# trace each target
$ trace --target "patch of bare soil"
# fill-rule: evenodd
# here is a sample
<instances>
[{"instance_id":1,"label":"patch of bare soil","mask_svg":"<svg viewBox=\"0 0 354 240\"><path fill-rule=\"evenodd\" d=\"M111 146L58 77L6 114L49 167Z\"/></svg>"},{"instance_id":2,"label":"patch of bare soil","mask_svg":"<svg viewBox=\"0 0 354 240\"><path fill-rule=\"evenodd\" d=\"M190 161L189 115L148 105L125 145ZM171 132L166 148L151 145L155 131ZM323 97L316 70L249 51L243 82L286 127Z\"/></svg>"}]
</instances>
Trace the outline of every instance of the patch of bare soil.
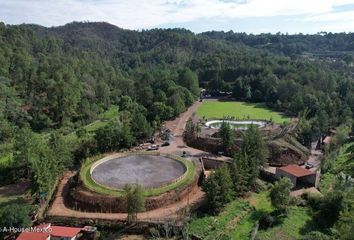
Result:
<instances>
[{"instance_id":1,"label":"patch of bare soil","mask_svg":"<svg viewBox=\"0 0 354 240\"><path fill-rule=\"evenodd\" d=\"M1 196L20 195L25 193L29 186L29 181L21 181L21 182L14 184L7 185L2 187L0 187L0 196Z\"/></svg>"}]
</instances>

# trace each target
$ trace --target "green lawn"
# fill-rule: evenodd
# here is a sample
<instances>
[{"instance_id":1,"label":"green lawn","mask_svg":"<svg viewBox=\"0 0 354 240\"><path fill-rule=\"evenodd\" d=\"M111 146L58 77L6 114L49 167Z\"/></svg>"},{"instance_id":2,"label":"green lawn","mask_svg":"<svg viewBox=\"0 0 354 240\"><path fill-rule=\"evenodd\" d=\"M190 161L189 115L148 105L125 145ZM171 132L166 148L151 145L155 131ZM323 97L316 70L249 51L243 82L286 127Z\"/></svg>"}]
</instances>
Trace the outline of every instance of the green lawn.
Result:
<instances>
[{"instance_id":1,"label":"green lawn","mask_svg":"<svg viewBox=\"0 0 354 240\"><path fill-rule=\"evenodd\" d=\"M265 230L260 230L257 235L258 239L263 240L271 240L275 239L284 240L293 240L298 239L304 234L301 234L301 230L306 228L306 223L311 220L311 216L308 208L301 207L297 207L293 206L290 209L287 217L283 221L282 223L272 228Z\"/></svg>"},{"instance_id":2,"label":"green lawn","mask_svg":"<svg viewBox=\"0 0 354 240\"><path fill-rule=\"evenodd\" d=\"M210 119L216 118L221 119L225 117L234 117L235 119L242 120L248 119L255 120L271 120L277 123L289 122L290 118L284 116L277 112L275 112L267 108L264 104L260 103L255 104L243 102L229 102L209 101L205 101L197 110L197 114L200 118L204 117Z\"/></svg>"},{"instance_id":3,"label":"green lawn","mask_svg":"<svg viewBox=\"0 0 354 240\"><path fill-rule=\"evenodd\" d=\"M119 115L118 106L114 105L112 105L108 110L103 113L99 115L99 118L102 120L110 120L118 116Z\"/></svg>"}]
</instances>

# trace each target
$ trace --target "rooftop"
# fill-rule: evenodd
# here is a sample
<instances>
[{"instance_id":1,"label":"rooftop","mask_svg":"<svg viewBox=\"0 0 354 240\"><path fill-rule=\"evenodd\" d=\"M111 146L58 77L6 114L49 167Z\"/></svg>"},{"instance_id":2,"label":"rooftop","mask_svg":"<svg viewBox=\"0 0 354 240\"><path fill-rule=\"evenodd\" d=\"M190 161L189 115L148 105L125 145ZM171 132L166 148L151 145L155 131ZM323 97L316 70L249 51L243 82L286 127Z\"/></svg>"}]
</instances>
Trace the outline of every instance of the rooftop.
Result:
<instances>
[{"instance_id":1,"label":"rooftop","mask_svg":"<svg viewBox=\"0 0 354 240\"><path fill-rule=\"evenodd\" d=\"M292 175L298 177L302 177L312 175L316 173L311 172L311 171L301 167L297 165L286 165L288 166L280 167L279 169Z\"/></svg>"},{"instance_id":2,"label":"rooftop","mask_svg":"<svg viewBox=\"0 0 354 240\"><path fill-rule=\"evenodd\" d=\"M17 240L44 240L51 239L48 237L54 236L52 237L66 238L70 238L70 239L76 236L82 229L83 228L70 227L56 226L52 226L49 224L44 224L33 227L39 230L37 231L39 232L23 232L18 236Z\"/></svg>"},{"instance_id":3,"label":"rooftop","mask_svg":"<svg viewBox=\"0 0 354 240\"><path fill-rule=\"evenodd\" d=\"M49 233L45 232L22 232L17 238L17 240L47 240L49 236Z\"/></svg>"},{"instance_id":4,"label":"rooftop","mask_svg":"<svg viewBox=\"0 0 354 240\"><path fill-rule=\"evenodd\" d=\"M52 225L50 235L54 237L69 237L71 238L77 235L82 229L83 228L71 227L53 226Z\"/></svg>"}]
</instances>

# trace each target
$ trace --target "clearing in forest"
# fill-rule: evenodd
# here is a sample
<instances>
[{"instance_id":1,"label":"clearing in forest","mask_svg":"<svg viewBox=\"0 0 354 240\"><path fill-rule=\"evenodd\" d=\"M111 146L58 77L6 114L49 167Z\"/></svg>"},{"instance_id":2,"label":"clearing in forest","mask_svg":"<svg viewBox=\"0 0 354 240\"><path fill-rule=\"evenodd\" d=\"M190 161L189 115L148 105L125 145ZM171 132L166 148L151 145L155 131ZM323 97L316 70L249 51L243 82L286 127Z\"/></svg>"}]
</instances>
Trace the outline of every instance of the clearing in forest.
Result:
<instances>
[{"instance_id":1,"label":"clearing in forest","mask_svg":"<svg viewBox=\"0 0 354 240\"><path fill-rule=\"evenodd\" d=\"M243 120L247 119L254 120L271 120L276 123L290 122L290 118L285 116L280 113L273 111L268 108L262 103L251 103L231 101L227 102L217 101L205 101L197 110L198 117L202 118L204 117L208 119L221 119L225 117L232 117L238 120Z\"/></svg>"}]
</instances>

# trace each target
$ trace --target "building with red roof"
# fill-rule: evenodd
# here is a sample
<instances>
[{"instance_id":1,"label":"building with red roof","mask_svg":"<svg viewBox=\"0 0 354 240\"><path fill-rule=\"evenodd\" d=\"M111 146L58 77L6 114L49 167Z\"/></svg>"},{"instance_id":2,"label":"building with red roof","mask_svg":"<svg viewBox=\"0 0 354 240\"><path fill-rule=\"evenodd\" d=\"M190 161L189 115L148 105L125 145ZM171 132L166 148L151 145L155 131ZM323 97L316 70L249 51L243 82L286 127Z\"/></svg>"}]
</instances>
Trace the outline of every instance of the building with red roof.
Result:
<instances>
[{"instance_id":1,"label":"building with red roof","mask_svg":"<svg viewBox=\"0 0 354 240\"><path fill-rule=\"evenodd\" d=\"M32 232L23 232L18 236L17 240L50 240L50 237L48 233L40 232L42 233Z\"/></svg>"},{"instance_id":2,"label":"building with red roof","mask_svg":"<svg viewBox=\"0 0 354 240\"><path fill-rule=\"evenodd\" d=\"M281 167L276 169L276 174L275 172L276 177L280 178L285 177L289 178L295 187L301 185L309 185L316 186L317 175L316 173L304 168L297 165L289 165L287 166Z\"/></svg>"},{"instance_id":3,"label":"building with red roof","mask_svg":"<svg viewBox=\"0 0 354 240\"><path fill-rule=\"evenodd\" d=\"M43 224L35 227L31 228L27 232L23 232L18 236L17 240L75 240L77 239L80 232L81 232L82 228L73 227L55 226L51 226L51 224Z\"/></svg>"}]
</instances>

